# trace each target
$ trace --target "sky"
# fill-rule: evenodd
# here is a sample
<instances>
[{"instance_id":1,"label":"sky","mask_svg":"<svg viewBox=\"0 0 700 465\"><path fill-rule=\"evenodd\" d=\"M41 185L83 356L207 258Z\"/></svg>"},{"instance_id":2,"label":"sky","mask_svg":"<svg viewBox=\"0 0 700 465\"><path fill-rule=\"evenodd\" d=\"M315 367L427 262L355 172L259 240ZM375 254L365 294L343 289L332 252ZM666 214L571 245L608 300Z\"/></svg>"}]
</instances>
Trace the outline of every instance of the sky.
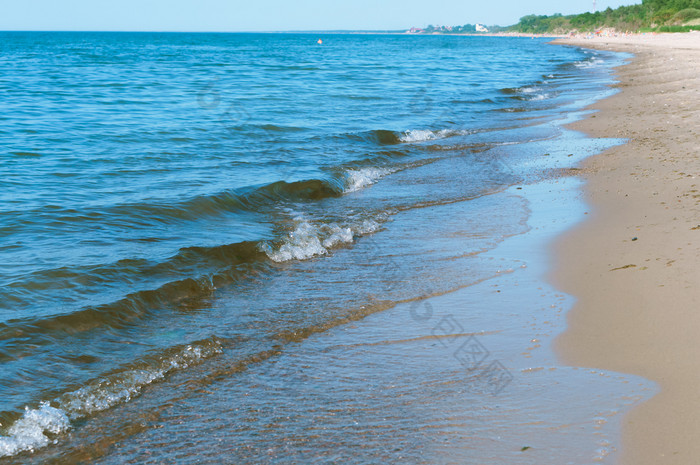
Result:
<instances>
[{"instance_id":1,"label":"sky","mask_svg":"<svg viewBox=\"0 0 700 465\"><path fill-rule=\"evenodd\" d=\"M573 14L592 10L592 0L442 0L168 0L0 0L0 30L67 30L116 31L212 31L226 32L249 31L337 30L394 30L432 25L458 25L479 23L506 26L518 22L519 18L528 14ZM640 3L641 0L597 0L597 9Z\"/></svg>"}]
</instances>

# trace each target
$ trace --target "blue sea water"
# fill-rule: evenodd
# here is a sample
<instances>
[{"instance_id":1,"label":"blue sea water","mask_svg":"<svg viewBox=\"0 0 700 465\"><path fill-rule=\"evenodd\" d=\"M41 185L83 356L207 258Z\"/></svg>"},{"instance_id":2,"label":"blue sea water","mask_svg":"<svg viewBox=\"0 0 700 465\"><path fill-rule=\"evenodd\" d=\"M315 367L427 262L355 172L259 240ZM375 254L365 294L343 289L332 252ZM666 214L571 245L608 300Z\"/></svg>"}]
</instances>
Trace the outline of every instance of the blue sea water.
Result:
<instances>
[{"instance_id":1,"label":"blue sea water","mask_svg":"<svg viewBox=\"0 0 700 465\"><path fill-rule=\"evenodd\" d=\"M94 426L103 412L137 401L144 390L173 389L162 382L176 376L201 386L221 377L229 379L284 352L287 345L407 301L468 286L512 265L490 263L480 257L507 237L525 232L528 210L519 200L495 195L513 185L531 183L550 175L535 162L544 154L523 148L534 141L556 140L563 130L554 122L606 94L613 65L620 63L613 55L547 44L543 39L349 34L323 35L323 45L308 34L81 33L0 32L0 441L0 457L21 458L51 443L60 451L68 431L95 428L93 438L122 434ZM443 230L454 230L458 240L434 239Z\"/></svg>"}]
</instances>

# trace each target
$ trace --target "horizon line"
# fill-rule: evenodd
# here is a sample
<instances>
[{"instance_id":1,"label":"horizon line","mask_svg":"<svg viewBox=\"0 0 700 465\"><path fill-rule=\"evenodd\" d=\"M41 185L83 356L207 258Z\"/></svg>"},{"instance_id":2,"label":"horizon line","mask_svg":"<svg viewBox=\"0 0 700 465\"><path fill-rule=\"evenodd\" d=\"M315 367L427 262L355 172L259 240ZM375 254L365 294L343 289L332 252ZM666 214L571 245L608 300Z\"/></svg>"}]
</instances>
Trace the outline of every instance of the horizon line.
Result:
<instances>
[{"instance_id":1,"label":"horizon line","mask_svg":"<svg viewBox=\"0 0 700 465\"><path fill-rule=\"evenodd\" d=\"M317 34L342 33L406 33L414 27L412 27L397 29L322 29L316 30L312 29L286 30L261 30L239 31L207 31L185 30L132 30L110 29L96 30L98 29L0 29L0 32L102 32L125 33L197 33L205 34L207 33L222 34L234 34L257 33L264 34L287 33L313 33ZM505 26L491 25L490 27L511 27ZM421 35L415 33L409 35Z\"/></svg>"}]
</instances>

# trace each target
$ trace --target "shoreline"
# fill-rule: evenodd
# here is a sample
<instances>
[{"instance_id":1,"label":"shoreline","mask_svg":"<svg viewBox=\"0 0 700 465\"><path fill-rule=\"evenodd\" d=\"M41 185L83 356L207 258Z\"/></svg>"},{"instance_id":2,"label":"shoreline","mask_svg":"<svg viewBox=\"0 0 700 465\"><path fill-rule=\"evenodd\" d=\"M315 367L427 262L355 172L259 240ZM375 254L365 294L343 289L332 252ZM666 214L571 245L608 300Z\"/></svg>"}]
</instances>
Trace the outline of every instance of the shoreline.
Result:
<instances>
[{"instance_id":1,"label":"shoreline","mask_svg":"<svg viewBox=\"0 0 700 465\"><path fill-rule=\"evenodd\" d=\"M423 208L417 220L409 209L392 217L392 225L333 253L337 261L319 260L320 271L309 262L284 266L298 276L288 288L275 281L274 293L298 297L289 309L320 308L327 289L331 269L346 270L358 265L387 264L385 286L362 285L364 278L347 281L350 295L358 282L370 305L388 305L377 313L358 311L342 324L306 325L309 320L290 320L276 336L265 324L258 325L283 343L243 360L237 346L243 330L220 332L220 325L236 325L238 317L226 319L230 308L245 307L245 294L232 286L201 306L188 307L181 315L188 326L212 328L214 341L220 336L231 341L217 356L153 382L137 385L137 394L92 415L58 447L48 447L30 458L33 462L96 460L109 464L179 456L194 460L211 460L211 452L230 455L240 462L299 460L305 462L344 455L368 462L469 463L610 463L616 459L623 415L656 390L640 377L563 365L554 354L554 340L564 332L574 298L555 288L548 279L553 263L551 244L586 218L588 206L581 199L583 182L574 167L621 140L596 140L566 127L590 113L582 108L595 99L583 98L556 111L561 118L534 124L558 127L554 137L535 137L511 147L514 152L523 152L522 167L552 174L539 181L519 183L474 199ZM425 176L453 172L461 166L448 159L446 168L412 178L408 170L352 197L382 196ZM421 294L391 302L392 283L403 279L417 287L427 285ZM590 61L605 65L605 80L595 85L597 99L609 94L613 62ZM191 341L181 326L167 324L167 339ZM442 294L446 273L464 279ZM304 280L312 285L297 287L308 292L294 293L294 285ZM477 238L490 237L489 244L476 248ZM260 288L254 286L249 302L257 301ZM196 319L211 310L216 320ZM510 229L514 218L521 218L518 228ZM506 221L485 221L498 214ZM6 459L21 462L27 454ZM439 268L428 268L430 261L441 264ZM132 427L133 419L143 420L140 426ZM314 271L323 278L312 283ZM397 274L403 265L409 273Z\"/></svg>"},{"instance_id":2,"label":"shoreline","mask_svg":"<svg viewBox=\"0 0 700 465\"><path fill-rule=\"evenodd\" d=\"M582 181L567 174L574 164L620 141L597 141L565 128L566 123L585 116L584 105L608 93L611 63L606 63L604 77L586 97L558 110L556 119L539 124L558 127L556 138L531 137L511 149L525 152L522 168L553 173L540 181L519 183L489 195L421 210L421 219L416 222L409 210L391 219L394 226L358 241L350 248L333 253L337 258L355 256L342 264L373 263L364 257L385 257L390 269L407 265L416 286L431 284L417 298L405 299L386 310L306 333L283 333L286 342L280 352L241 362L233 347L227 346L221 355L146 386L132 401L116 404L90 418L57 447L47 447L30 458L35 461L97 461L115 463L172 457L173 452L194 461L211 459L210 450L229 455L239 462L332 460L352 456L358 461L393 463L479 463L485 465L545 463L609 463L616 457L623 414L651 393L636 377L561 365L553 353L553 339L566 328L566 317L573 301L546 281L551 264L550 243L584 218L585 205L579 200ZM446 271L465 277L464 285L440 294ZM403 182L390 179L354 196L376 195ZM495 245L481 248L471 255L474 239L491 236ZM440 257L440 273L424 273L430 257ZM220 295L212 308L225 308L236 302L230 295ZM391 288L384 286L369 302L389 300ZM488 227L477 227L495 213L506 220ZM130 420L145 415L148 426L129 428ZM509 233L513 218L522 218L516 233ZM188 312L187 321L196 325L196 312ZM298 267L309 278L311 264ZM182 386L192 386L194 393L181 394ZM420 257L420 266L412 265L411 256ZM460 168L447 159L449 172Z\"/></svg>"},{"instance_id":3,"label":"shoreline","mask_svg":"<svg viewBox=\"0 0 700 465\"><path fill-rule=\"evenodd\" d=\"M622 448L619 462L626 464L694 463L700 456L700 391L700 364L695 360L700 344L697 336L700 330L700 272L696 266L700 261L700 179L700 158L698 154L700 103L700 33L556 40L556 44L634 53L634 59L617 71L619 93L592 106L598 113L571 126L595 137L625 137L629 143L608 150L580 163L585 184L583 195L592 212L586 221L565 234L553 246L557 262L551 275L554 285L578 299L567 316L568 329L555 340L555 351L564 363L637 375L657 383L661 392L628 413L622 423Z\"/></svg>"}]
</instances>

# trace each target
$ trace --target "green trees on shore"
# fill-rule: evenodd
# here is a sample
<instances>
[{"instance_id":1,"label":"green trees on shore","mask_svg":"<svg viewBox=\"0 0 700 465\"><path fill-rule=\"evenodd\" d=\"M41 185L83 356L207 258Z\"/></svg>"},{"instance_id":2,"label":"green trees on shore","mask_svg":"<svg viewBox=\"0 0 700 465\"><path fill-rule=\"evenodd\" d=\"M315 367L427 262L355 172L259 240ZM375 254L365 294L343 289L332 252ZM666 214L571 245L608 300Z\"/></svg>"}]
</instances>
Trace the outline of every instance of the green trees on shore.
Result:
<instances>
[{"instance_id":1,"label":"green trees on shore","mask_svg":"<svg viewBox=\"0 0 700 465\"><path fill-rule=\"evenodd\" d=\"M696 29L700 30L700 0L642 0L641 4L620 7L614 10L610 8L593 13L587 12L582 14L565 16L558 14L549 16L543 15L529 15L521 18L519 23L509 28L509 30L524 33L566 33L573 30L584 32L597 30L603 28L612 28L622 32L626 31L655 30L666 32L672 32Z\"/></svg>"}]
</instances>

